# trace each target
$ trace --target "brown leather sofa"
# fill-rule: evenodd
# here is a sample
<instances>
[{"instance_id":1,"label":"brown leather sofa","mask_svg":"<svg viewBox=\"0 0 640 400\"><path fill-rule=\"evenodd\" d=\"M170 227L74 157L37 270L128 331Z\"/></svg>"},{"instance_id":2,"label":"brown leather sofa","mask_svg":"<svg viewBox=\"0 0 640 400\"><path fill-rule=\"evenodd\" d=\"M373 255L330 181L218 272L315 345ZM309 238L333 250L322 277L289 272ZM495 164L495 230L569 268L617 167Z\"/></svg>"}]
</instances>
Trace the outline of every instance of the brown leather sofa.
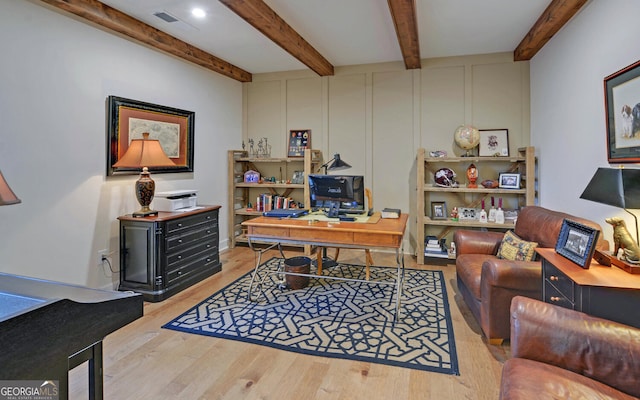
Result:
<instances>
[{"instance_id":1,"label":"brown leather sofa","mask_svg":"<svg viewBox=\"0 0 640 400\"><path fill-rule=\"evenodd\" d=\"M509 307L514 296L520 295L541 300L542 292L541 262L537 260L531 261L514 261L498 258L497 253L504 235L502 232L470 230L456 230L453 239L456 245L456 264L457 284L459 291L475 317L479 321L482 331L491 344L499 344L510 335ZM554 248L564 219L566 218L601 230L600 225L592 221L537 206L527 206L520 211L514 230L516 235L524 240L538 243L538 247ZM596 247L603 250L608 250L608 243L600 235Z\"/></svg>"},{"instance_id":2,"label":"brown leather sofa","mask_svg":"<svg viewBox=\"0 0 640 400\"><path fill-rule=\"evenodd\" d=\"M640 399L640 329L634 328L547 303L523 297L515 297L511 306L511 348L512 358L506 361L503 367L500 391L500 400L531 399Z\"/></svg>"}]
</instances>

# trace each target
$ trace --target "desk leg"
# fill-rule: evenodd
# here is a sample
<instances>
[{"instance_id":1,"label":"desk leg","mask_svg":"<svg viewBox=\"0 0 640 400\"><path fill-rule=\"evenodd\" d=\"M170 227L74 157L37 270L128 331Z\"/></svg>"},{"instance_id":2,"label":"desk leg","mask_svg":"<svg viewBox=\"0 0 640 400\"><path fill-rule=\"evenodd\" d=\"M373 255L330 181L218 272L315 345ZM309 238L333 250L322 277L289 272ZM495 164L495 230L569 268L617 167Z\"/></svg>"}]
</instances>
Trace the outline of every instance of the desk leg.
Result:
<instances>
[{"instance_id":1,"label":"desk leg","mask_svg":"<svg viewBox=\"0 0 640 400\"><path fill-rule=\"evenodd\" d=\"M405 276L404 259L404 255L403 248L401 245L401 248L396 250L397 275L396 286L396 303L394 319L394 325L399 319L400 309L404 283Z\"/></svg>"},{"instance_id":2,"label":"desk leg","mask_svg":"<svg viewBox=\"0 0 640 400\"><path fill-rule=\"evenodd\" d=\"M371 253L369 249L365 249L365 255L366 275L366 280L369 281L370 279L370 266L374 265L373 259L371 255Z\"/></svg>"},{"instance_id":3,"label":"desk leg","mask_svg":"<svg viewBox=\"0 0 640 400\"><path fill-rule=\"evenodd\" d=\"M103 400L103 361L102 340L92 346L93 355L89 362L89 400Z\"/></svg>"},{"instance_id":4,"label":"desk leg","mask_svg":"<svg viewBox=\"0 0 640 400\"><path fill-rule=\"evenodd\" d=\"M261 249L254 247L252 242L249 237L248 244L250 249L258 254L256 264L250 280L247 297L248 301L254 301L252 294L254 286L254 282L256 287L260 289L260 293L264 295L264 291L262 287L263 278L260 277L259 272L259 267L261 266L262 262L261 263L263 253L267 252L267 251L277 247L279 251L282 258L285 259L281 243L276 243L269 246L263 249Z\"/></svg>"},{"instance_id":5,"label":"desk leg","mask_svg":"<svg viewBox=\"0 0 640 400\"><path fill-rule=\"evenodd\" d=\"M323 253L323 247L317 247L316 253L317 263L317 273L318 275L322 275L322 271L323 265L322 267Z\"/></svg>"}]
</instances>

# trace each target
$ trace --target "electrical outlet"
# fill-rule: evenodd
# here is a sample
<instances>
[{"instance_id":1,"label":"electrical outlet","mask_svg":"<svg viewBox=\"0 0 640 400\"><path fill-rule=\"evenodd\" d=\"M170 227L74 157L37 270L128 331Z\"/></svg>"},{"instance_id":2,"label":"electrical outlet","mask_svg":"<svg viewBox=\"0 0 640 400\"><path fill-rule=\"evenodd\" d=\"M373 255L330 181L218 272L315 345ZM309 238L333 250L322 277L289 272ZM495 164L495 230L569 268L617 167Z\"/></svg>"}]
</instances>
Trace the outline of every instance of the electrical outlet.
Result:
<instances>
[{"instance_id":1,"label":"electrical outlet","mask_svg":"<svg viewBox=\"0 0 640 400\"><path fill-rule=\"evenodd\" d=\"M105 259L107 259L109 256L109 250L107 249L102 249L104 250L99 250L97 256L97 263L98 265L102 265Z\"/></svg>"}]
</instances>

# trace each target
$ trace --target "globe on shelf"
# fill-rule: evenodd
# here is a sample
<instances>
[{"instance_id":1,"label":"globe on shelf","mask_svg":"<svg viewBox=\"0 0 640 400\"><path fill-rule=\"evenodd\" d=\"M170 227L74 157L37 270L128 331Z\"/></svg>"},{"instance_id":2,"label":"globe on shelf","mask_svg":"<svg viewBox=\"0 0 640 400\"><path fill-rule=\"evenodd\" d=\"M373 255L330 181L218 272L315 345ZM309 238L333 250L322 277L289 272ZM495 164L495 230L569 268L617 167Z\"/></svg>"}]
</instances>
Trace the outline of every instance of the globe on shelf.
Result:
<instances>
[{"instance_id":1,"label":"globe on shelf","mask_svg":"<svg viewBox=\"0 0 640 400\"><path fill-rule=\"evenodd\" d=\"M456 130L454 134L454 140L457 145L467 152L462 156L473 156L469 151L477 147L480 141L480 135L478 129L470 125L460 125Z\"/></svg>"}]
</instances>

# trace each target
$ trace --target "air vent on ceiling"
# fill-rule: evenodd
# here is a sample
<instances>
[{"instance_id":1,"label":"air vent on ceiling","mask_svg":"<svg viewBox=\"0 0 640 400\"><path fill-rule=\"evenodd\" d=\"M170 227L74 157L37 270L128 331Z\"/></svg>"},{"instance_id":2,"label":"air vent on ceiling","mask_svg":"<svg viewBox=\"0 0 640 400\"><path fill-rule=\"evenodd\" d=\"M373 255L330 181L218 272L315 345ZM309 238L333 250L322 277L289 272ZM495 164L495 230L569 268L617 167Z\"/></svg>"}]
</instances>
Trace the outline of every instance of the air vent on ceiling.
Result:
<instances>
[{"instance_id":1,"label":"air vent on ceiling","mask_svg":"<svg viewBox=\"0 0 640 400\"><path fill-rule=\"evenodd\" d=\"M177 18L163 11L159 12L155 12L153 15L165 21L166 22L171 23L179 21Z\"/></svg>"}]
</instances>

